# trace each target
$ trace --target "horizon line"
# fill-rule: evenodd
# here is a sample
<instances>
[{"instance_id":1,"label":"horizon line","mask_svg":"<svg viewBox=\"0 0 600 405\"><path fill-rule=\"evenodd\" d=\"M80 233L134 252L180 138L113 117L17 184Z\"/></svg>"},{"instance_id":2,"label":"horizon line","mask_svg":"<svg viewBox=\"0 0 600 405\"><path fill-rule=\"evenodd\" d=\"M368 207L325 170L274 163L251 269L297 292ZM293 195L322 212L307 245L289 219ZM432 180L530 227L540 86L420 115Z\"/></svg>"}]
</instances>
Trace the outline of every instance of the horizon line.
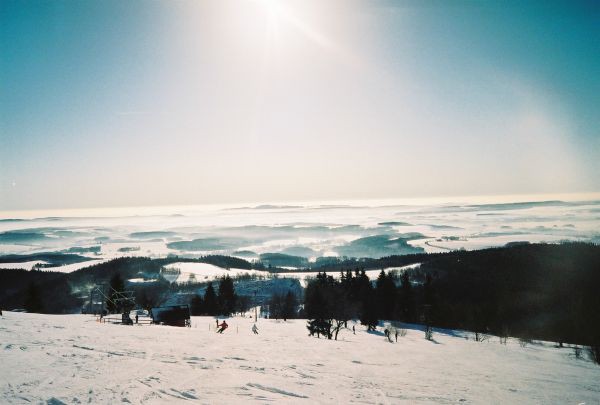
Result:
<instances>
[{"instance_id":1,"label":"horizon line","mask_svg":"<svg viewBox=\"0 0 600 405\"><path fill-rule=\"evenodd\" d=\"M427 197L401 197L341 199L274 200L268 201L208 203L148 205L130 205L58 208L46 208L15 210L0 210L0 219L39 219L55 217L108 217L168 215L175 215L179 213L173 210L182 210L194 208L203 208L207 211L240 208L254 209L261 206L286 207L292 208L292 206L306 208L328 205L342 205L353 207L367 206L371 208L380 208L392 205L414 205L418 206L468 203L475 204L498 204L553 201L581 202L600 200L600 191L589 192L505 194L462 195ZM54 213L62 213L71 213L71 215L50 215ZM134 212L144 209L145 213ZM114 215L120 211L124 213L121 215Z\"/></svg>"}]
</instances>

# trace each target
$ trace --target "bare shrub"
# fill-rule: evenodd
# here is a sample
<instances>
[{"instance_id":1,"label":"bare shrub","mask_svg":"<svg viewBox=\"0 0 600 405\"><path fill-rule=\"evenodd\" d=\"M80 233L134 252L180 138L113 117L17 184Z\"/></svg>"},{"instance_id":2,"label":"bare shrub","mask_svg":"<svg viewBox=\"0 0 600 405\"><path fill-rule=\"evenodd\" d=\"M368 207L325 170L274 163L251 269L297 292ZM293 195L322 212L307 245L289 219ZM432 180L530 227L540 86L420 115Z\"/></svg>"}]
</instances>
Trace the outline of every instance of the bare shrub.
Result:
<instances>
[{"instance_id":1,"label":"bare shrub","mask_svg":"<svg viewBox=\"0 0 600 405\"><path fill-rule=\"evenodd\" d=\"M500 335L499 334L500 343L506 345L510 333L508 327L504 326L501 330Z\"/></svg>"},{"instance_id":2,"label":"bare shrub","mask_svg":"<svg viewBox=\"0 0 600 405\"><path fill-rule=\"evenodd\" d=\"M490 336L486 334L479 332L475 332L474 336L474 340L477 342L483 342L490 339L489 338Z\"/></svg>"},{"instance_id":3,"label":"bare shrub","mask_svg":"<svg viewBox=\"0 0 600 405\"><path fill-rule=\"evenodd\" d=\"M593 345L588 347L588 353L590 357L596 364L600 364L600 345Z\"/></svg>"},{"instance_id":4,"label":"bare shrub","mask_svg":"<svg viewBox=\"0 0 600 405\"><path fill-rule=\"evenodd\" d=\"M528 345L533 343L532 339L528 338L519 338L519 342L520 346L524 348Z\"/></svg>"},{"instance_id":5,"label":"bare shrub","mask_svg":"<svg viewBox=\"0 0 600 405\"><path fill-rule=\"evenodd\" d=\"M433 338L433 329L431 326L427 325L425 329L425 337L426 339L431 341Z\"/></svg>"}]
</instances>

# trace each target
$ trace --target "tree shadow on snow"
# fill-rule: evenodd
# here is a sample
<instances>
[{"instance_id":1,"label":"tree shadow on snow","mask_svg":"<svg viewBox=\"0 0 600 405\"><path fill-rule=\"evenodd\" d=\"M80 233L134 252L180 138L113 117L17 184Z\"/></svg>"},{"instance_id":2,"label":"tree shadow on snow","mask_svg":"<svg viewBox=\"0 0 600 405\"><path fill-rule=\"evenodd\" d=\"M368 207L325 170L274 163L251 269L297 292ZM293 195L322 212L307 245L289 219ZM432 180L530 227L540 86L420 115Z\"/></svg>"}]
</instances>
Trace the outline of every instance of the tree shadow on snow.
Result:
<instances>
[{"instance_id":1,"label":"tree shadow on snow","mask_svg":"<svg viewBox=\"0 0 600 405\"><path fill-rule=\"evenodd\" d=\"M433 328L433 333L441 334L453 337L464 338L469 333L468 331L437 328ZM392 326L409 330L419 331L424 332L425 330L425 325L417 324L399 323L397 324L392 322ZM436 343L440 344L439 342Z\"/></svg>"}]
</instances>

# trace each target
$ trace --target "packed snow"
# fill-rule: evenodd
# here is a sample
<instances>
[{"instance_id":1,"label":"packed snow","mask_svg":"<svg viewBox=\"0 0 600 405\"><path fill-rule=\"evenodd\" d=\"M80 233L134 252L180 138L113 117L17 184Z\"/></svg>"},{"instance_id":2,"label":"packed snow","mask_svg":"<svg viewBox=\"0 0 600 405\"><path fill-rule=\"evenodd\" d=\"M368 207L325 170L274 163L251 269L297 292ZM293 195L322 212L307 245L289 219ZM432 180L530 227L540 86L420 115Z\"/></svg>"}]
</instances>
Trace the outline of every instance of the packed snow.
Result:
<instances>
[{"instance_id":1,"label":"packed snow","mask_svg":"<svg viewBox=\"0 0 600 405\"><path fill-rule=\"evenodd\" d=\"M356 336L349 330L341 331L338 342L306 336L305 320L258 320L259 335L252 334L253 318L231 318L227 320L230 326L222 335L215 333L215 319L208 317L192 317L192 328L157 326L127 326L99 323L90 315L45 315L5 312L0 321L0 404L40 403L56 404L89 403L135 403L152 404L193 402L210 404L247 402L302 403L549 403L591 404L600 402L600 367L587 360L576 359L571 348L558 349L549 343L536 343L521 347L517 341L510 339L507 345L501 345L496 337L484 342L467 341L461 332L435 333L433 342L424 339L422 330L412 329L396 343L389 343L381 333L367 333L362 326L356 325Z\"/></svg>"}]
</instances>

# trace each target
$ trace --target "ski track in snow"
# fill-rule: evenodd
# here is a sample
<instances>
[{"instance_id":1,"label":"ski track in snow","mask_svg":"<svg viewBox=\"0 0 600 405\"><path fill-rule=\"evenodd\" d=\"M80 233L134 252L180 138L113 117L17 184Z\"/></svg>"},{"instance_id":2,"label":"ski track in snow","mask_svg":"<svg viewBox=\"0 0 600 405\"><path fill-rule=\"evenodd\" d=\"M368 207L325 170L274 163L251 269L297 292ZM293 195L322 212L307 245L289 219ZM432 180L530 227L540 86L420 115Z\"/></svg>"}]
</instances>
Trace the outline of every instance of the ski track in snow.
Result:
<instances>
[{"instance_id":1,"label":"ski track in snow","mask_svg":"<svg viewBox=\"0 0 600 405\"><path fill-rule=\"evenodd\" d=\"M229 318L230 328L222 335L216 335L212 317L192 317L192 329L161 326L126 326L97 323L93 317L82 315L44 315L5 312L0 321L0 404L44 403L48 404L115 403L161 404L166 403L199 403L203 404L252 402L265 403L388 403L581 403L592 404L600 402L600 366L585 360L576 360L570 348L559 349L548 343L529 345L523 348L512 338L507 345L499 345L497 337L480 343L464 339L462 332L434 334L437 344L424 340L422 331L411 329L395 343L388 343L384 337L367 333L358 325L356 336L346 329L341 332L337 342L307 336L304 320L278 321L258 320L260 335L251 333L253 318Z\"/></svg>"}]
</instances>

